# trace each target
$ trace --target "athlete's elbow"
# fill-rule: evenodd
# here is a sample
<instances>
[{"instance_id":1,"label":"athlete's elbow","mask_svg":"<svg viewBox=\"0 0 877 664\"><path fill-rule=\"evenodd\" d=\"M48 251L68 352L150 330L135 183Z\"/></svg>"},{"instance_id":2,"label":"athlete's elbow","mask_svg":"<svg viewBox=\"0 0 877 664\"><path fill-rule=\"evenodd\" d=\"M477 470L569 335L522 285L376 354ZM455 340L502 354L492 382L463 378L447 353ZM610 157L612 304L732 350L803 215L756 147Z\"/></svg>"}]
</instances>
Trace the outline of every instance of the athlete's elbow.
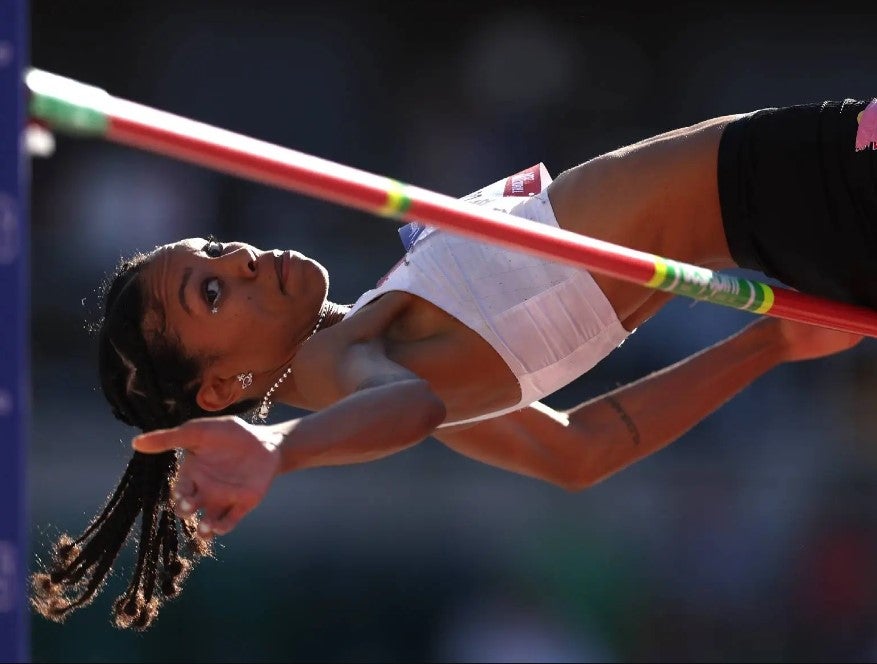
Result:
<instances>
[{"instance_id":1,"label":"athlete's elbow","mask_svg":"<svg viewBox=\"0 0 877 664\"><path fill-rule=\"evenodd\" d=\"M585 475L566 475L557 479L554 483L561 488L570 493L578 493L589 489L598 483L600 479Z\"/></svg>"},{"instance_id":2,"label":"athlete's elbow","mask_svg":"<svg viewBox=\"0 0 877 664\"><path fill-rule=\"evenodd\" d=\"M570 463L565 466L563 471L561 471L555 483L565 490L571 493L581 492L590 489L604 480L610 473L600 472L600 469Z\"/></svg>"},{"instance_id":3,"label":"athlete's elbow","mask_svg":"<svg viewBox=\"0 0 877 664\"><path fill-rule=\"evenodd\" d=\"M580 492L593 488L631 463L630 455L620 451L621 447L610 431L606 431L598 426L593 426L588 429L587 439L577 439L574 445L570 445L562 456L562 463L557 464L560 477L559 484L568 492ZM569 448L576 448L575 453L569 452Z\"/></svg>"},{"instance_id":4,"label":"athlete's elbow","mask_svg":"<svg viewBox=\"0 0 877 664\"><path fill-rule=\"evenodd\" d=\"M424 438L434 432L437 427L443 423L447 415L445 403L435 394L427 381L423 380L411 381L410 389L406 392L407 407L403 407L401 412L410 419L409 426L415 431L420 438Z\"/></svg>"},{"instance_id":5,"label":"athlete's elbow","mask_svg":"<svg viewBox=\"0 0 877 664\"><path fill-rule=\"evenodd\" d=\"M444 402L432 393L431 396L424 402L420 416L420 427L423 433L423 437L430 435L445 421L447 414L446 408Z\"/></svg>"}]
</instances>

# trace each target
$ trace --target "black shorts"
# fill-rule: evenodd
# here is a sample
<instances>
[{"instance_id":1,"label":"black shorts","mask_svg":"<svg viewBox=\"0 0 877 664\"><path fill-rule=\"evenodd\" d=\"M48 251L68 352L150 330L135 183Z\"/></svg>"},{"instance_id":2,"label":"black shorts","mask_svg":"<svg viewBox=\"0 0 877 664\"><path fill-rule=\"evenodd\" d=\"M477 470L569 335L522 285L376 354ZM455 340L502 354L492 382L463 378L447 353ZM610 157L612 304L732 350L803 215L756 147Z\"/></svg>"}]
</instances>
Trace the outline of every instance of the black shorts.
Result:
<instances>
[{"instance_id":1,"label":"black shorts","mask_svg":"<svg viewBox=\"0 0 877 664\"><path fill-rule=\"evenodd\" d=\"M732 257L740 267L756 270L802 292L877 308L877 150L869 148L856 152L857 115L869 104L863 101L845 101L760 110L729 123L721 139L718 158L718 185L724 229Z\"/></svg>"}]
</instances>

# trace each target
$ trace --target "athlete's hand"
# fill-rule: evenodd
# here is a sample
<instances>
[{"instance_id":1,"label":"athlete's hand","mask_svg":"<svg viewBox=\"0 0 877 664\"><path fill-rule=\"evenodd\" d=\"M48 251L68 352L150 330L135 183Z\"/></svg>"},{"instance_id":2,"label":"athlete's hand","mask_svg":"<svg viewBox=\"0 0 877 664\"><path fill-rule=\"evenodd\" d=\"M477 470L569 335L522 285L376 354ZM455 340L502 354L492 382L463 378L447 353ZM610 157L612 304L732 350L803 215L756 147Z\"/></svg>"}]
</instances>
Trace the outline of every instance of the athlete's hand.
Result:
<instances>
[{"instance_id":1,"label":"athlete's hand","mask_svg":"<svg viewBox=\"0 0 877 664\"><path fill-rule=\"evenodd\" d=\"M171 491L176 513L183 518L201 509L202 517L198 527L200 535L207 537L229 533L243 516L253 509L265 496L280 467L279 445L281 437L269 427L249 424L238 417L222 417L194 419L176 428L153 431L135 437L132 442L133 449L143 453L157 453L179 449L183 450L184 456Z\"/></svg>"},{"instance_id":2,"label":"athlete's hand","mask_svg":"<svg viewBox=\"0 0 877 664\"><path fill-rule=\"evenodd\" d=\"M830 355L847 350L857 345L865 337L861 335L830 329L824 327L776 318L776 323L786 350L786 360L791 361L813 359Z\"/></svg>"}]
</instances>

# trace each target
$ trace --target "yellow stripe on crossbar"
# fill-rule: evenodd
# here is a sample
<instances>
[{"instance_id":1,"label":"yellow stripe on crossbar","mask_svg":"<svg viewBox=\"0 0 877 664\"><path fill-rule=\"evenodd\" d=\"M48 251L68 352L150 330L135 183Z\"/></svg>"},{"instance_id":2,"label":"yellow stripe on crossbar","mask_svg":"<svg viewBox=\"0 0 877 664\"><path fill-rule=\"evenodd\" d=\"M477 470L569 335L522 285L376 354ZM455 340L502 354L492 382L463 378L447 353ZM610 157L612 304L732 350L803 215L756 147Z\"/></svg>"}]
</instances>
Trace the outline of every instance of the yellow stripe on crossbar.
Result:
<instances>
[{"instance_id":1,"label":"yellow stripe on crossbar","mask_svg":"<svg viewBox=\"0 0 877 664\"><path fill-rule=\"evenodd\" d=\"M667 276L667 264L659 258L656 258L654 266L655 271L653 277L645 285L651 288L657 288L663 284Z\"/></svg>"},{"instance_id":2,"label":"yellow stripe on crossbar","mask_svg":"<svg viewBox=\"0 0 877 664\"><path fill-rule=\"evenodd\" d=\"M398 217L403 215L410 208L411 200L407 195L405 191L405 185L400 182L393 180L389 180L390 185L386 193L387 197L385 204L378 210L379 214L386 217Z\"/></svg>"}]
</instances>

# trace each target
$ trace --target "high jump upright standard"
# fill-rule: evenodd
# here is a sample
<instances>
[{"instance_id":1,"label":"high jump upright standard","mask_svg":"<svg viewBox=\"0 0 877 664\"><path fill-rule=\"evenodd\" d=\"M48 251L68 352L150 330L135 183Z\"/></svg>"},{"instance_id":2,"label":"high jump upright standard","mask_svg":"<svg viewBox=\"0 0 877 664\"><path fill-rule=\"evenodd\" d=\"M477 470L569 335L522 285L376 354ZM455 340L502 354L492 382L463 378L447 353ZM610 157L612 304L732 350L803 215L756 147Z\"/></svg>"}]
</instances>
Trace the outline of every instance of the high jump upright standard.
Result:
<instances>
[{"instance_id":1,"label":"high jump upright standard","mask_svg":"<svg viewBox=\"0 0 877 664\"><path fill-rule=\"evenodd\" d=\"M30 405L29 310L29 244L28 199L30 164L24 148L25 114L25 93L21 72L29 65L28 0L0 0L0 313L0 459L0 604L0 662L29 662L29 613L27 609L25 580L28 543L26 496L26 444Z\"/></svg>"}]
</instances>

